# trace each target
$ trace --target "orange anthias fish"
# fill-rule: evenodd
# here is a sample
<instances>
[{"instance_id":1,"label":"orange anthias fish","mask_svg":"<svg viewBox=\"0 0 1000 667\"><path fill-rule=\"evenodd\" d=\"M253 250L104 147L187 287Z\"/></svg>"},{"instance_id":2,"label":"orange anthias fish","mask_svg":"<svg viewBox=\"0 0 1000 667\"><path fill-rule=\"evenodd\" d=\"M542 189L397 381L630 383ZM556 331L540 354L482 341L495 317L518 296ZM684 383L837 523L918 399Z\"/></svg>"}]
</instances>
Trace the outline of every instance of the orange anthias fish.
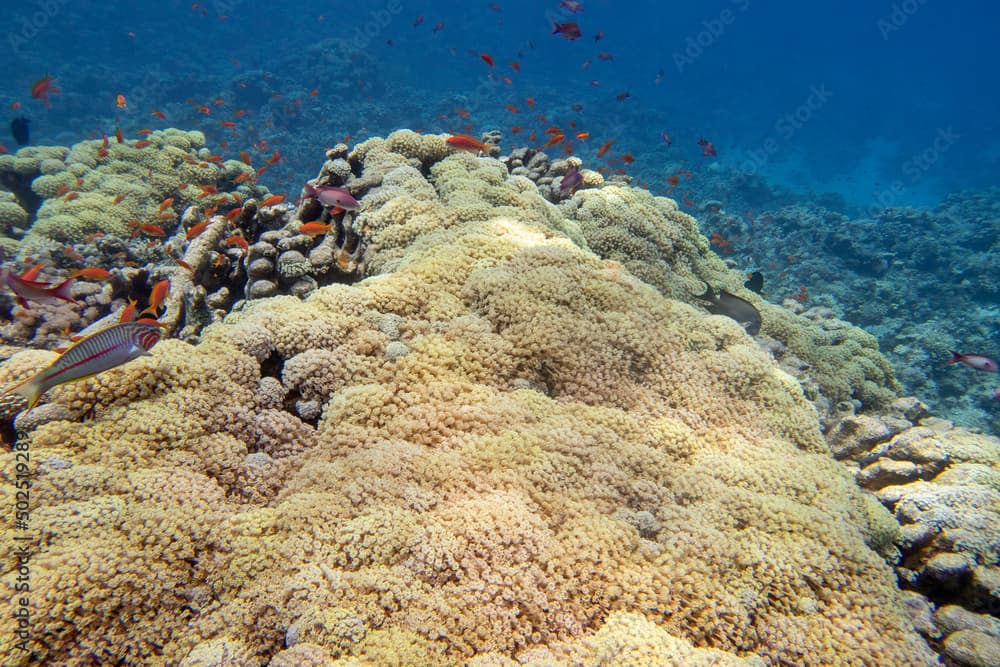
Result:
<instances>
[{"instance_id":1,"label":"orange anthias fish","mask_svg":"<svg viewBox=\"0 0 1000 667\"><path fill-rule=\"evenodd\" d=\"M136 318L136 308L138 303L135 299L129 298L129 304L122 309L119 321L123 323L128 322L133 322Z\"/></svg>"},{"instance_id":2,"label":"orange anthias fish","mask_svg":"<svg viewBox=\"0 0 1000 667\"><path fill-rule=\"evenodd\" d=\"M138 233L142 233L148 236L155 237L166 237L166 232L162 227L151 224L140 224L136 221L132 220L127 224L134 229L133 235L133 239Z\"/></svg>"},{"instance_id":3,"label":"orange anthias fish","mask_svg":"<svg viewBox=\"0 0 1000 667\"><path fill-rule=\"evenodd\" d=\"M490 149L490 145L479 141L473 137L466 135L456 135L449 137L446 141L447 144L457 149L474 152L481 152L488 153Z\"/></svg>"},{"instance_id":4,"label":"orange anthias fish","mask_svg":"<svg viewBox=\"0 0 1000 667\"><path fill-rule=\"evenodd\" d=\"M298 228L299 233L310 236L314 236L329 233L331 226L330 224L325 224L313 221L315 222L310 222L304 223Z\"/></svg>"},{"instance_id":5,"label":"orange anthias fish","mask_svg":"<svg viewBox=\"0 0 1000 667\"><path fill-rule=\"evenodd\" d=\"M613 140L607 142L600 147L597 152L597 157L600 158L604 156L610 149L615 142Z\"/></svg>"},{"instance_id":6,"label":"orange anthias fish","mask_svg":"<svg viewBox=\"0 0 1000 667\"><path fill-rule=\"evenodd\" d=\"M562 133L557 133L552 135L550 139L543 145L543 148L551 147L560 143L564 141L565 137Z\"/></svg>"},{"instance_id":7,"label":"orange anthias fish","mask_svg":"<svg viewBox=\"0 0 1000 667\"><path fill-rule=\"evenodd\" d=\"M282 195L273 195L268 197L261 202L260 206L263 207L275 205L282 203L286 198Z\"/></svg>"},{"instance_id":8,"label":"orange anthias fish","mask_svg":"<svg viewBox=\"0 0 1000 667\"><path fill-rule=\"evenodd\" d=\"M70 275L70 278L82 278L86 280L105 280L111 278L111 273L103 268L97 267L87 267L73 271Z\"/></svg>"},{"instance_id":9,"label":"orange anthias fish","mask_svg":"<svg viewBox=\"0 0 1000 667\"><path fill-rule=\"evenodd\" d=\"M36 99L40 99L46 107L51 107L51 103L48 96L51 94L58 94L62 91L54 86L55 78L47 74L34 83L31 88L31 96Z\"/></svg>"},{"instance_id":10,"label":"orange anthias fish","mask_svg":"<svg viewBox=\"0 0 1000 667\"><path fill-rule=\"evenodd\" d=\"M486 53L480 53L480 57L489 67L493 68L495 63L493 58L490 54Z\"/></svg>"},{"instance_id":11,"label":"orange anthias fish","mask_svg":"<svg viewBox=\"0 0 1000 667\"><path fill-rule=\"evenodd\" d=\"M169 292L170 284L169 279L165 279L158 282L153 288L151 293L149 307L140 312L140 316L149 313L153 315L153 317L157 317Z\"/></svg>"},{"instance_id":12,"label":"orange anthias fish","mask_svg":"<svg viewBox=\"0 0 1000 667\"><path fill-rule=\"evenodd\" d=\"M116 97L116 104L117 108L122 109L127 109L127 100L123 94L118 94Z\"/></svg>"}]
</instances>

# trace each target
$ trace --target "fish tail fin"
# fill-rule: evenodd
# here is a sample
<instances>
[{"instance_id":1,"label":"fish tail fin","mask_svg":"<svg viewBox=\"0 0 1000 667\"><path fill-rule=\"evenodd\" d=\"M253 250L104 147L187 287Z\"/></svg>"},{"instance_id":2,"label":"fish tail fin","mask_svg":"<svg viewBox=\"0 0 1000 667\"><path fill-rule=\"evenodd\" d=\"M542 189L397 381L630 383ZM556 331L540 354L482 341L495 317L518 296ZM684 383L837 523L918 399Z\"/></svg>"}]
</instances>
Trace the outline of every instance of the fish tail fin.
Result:
<instances>
[{"instance_id":1,"label":"fish tail fin","mask_svg":"<svg viewBox=\"0 0 1000 667\"><path fill-rule=\"evenodd\" d=\"M5 390L3 394L16 394L25 398L28 402L27 410L32 409L38 402L41 396L45 392L44 381L44 373L40 372Z\"/></svg>"},{"instance_id":2,"label":"fish tail fin","mask_svg":"<svg viewBox=\"0 0 1000 667\"><path fill-rule=\"evenodd\" d=\"M51 294L55 297L74 304L79 303L72 297L71 288L75 278L71 277L52 288Z\"/></svg>"},{"instance_id":3,"label":"fish tail fin","mask_svg":"<svg viewBox=\"0 0 1000 667\"><path fill-rule=\"evenodd\" d=\"M949 350L949 352L953 357L943 365L948 365L956 363L961 363L963 355L955 351Z\"/></svg>"}]
</instances>

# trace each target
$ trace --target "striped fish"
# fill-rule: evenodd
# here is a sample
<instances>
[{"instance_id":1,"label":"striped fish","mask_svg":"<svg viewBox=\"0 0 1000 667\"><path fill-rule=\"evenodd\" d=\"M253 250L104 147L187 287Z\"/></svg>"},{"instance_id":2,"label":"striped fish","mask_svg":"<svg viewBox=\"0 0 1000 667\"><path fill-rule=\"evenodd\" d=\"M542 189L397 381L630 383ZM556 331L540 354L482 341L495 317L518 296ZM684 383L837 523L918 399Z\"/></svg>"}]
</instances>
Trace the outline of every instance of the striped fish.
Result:
<instances>
[{"instance_id":1,"label":"striped fish","mask_svg":"<svg viewBox=\"0 0 1000 667\"><path fill-rule=\"evenodd\" d=\"M44 393L54 386L87 378L149 353L149 351L161 338L160 323L150 319L116 324L85 337L67 349L49 366L25 381L9 389L4 393L16 393L29 401L28 409L33 408Z\"/></svg>"}]
</instances>

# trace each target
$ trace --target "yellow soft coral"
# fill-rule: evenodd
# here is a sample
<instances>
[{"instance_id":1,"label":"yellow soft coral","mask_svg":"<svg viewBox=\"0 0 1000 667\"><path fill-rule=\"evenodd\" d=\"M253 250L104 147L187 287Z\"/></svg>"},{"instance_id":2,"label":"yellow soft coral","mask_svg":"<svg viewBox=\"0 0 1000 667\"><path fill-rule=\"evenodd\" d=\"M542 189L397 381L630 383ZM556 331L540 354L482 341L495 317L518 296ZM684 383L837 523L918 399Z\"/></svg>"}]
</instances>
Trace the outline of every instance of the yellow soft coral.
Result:
<instances>
[{"instance_id":1,"label":"yellow soft coral","mask_svg":"<svg viewBox=\"0 0 1000 667\"><path fill-rule=\"evenodd\" d=\"M734 323L663 296L720 268L691 223L662 201L615 186L586 197L596 211L611 211L652 252L671 251L651 273L669 282L654 287L635 278L623 261L593 255L562 213L489 159L457 154L438 157L432 140L408 134L364 142L350 158L392 193L368 201L355 223L369 245L367 280L319 289L307 299L262 299L207 330L199 346L164 340L151 356L52 392L49 399L92 421L50 421L23 439L38 463L36 516L48 550L37 559L32 601L45 641L38 658L51 664L128 663L154 651L167 663L201 664L231 649L240 661L288 663L297 654L314 664L374 665L775 664L929 665L932 657L905 617L891 571L866 542L884 542L885 524L825 448L815 410L792 379ZM17 378L43 359L32 356L0 368L0 377ZM303 402L321 406L310 418L298 413ZM0 630L10 636L13 619L5 617ZM5 482L14 459L3 456Z\"/></svg>"}]
</instances>

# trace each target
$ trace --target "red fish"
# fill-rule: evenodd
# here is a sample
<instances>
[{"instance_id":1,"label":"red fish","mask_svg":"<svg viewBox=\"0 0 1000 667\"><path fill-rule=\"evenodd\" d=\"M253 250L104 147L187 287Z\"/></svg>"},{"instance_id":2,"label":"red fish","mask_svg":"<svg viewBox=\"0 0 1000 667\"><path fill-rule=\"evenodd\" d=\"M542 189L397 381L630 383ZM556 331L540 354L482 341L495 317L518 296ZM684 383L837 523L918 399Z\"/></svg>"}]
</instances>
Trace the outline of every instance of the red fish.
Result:
<instances>
[{"instance_id":1,"label":"red fish","mask_svg":"<svg viewBox=\"0 0 1000 667\"><path fill-rule=\"evenodd\" d=\"M28 300L44 303L52 303L59 300L75 304L77 303L71 295L71 289L74 279L70 278L53 287L50 283L26 280L9 270L3 268L0 272L0 281L8 287L15 295L16 300L22 308L28 309Z\"/></svg>"},{"instance_id":2,"label":"red fish","mask_svg":"<svg viewBox=\"0 0 1000 667\"><path fill-rule=\"evenodd\" d=\"M137 301L129 297L129 303L122 309L119 321L121 323L131 322L135 320L136 314Z\"/></svg>"},{"instance_id":3,"label":"red fish","mask_svg":"<svg viewBox=\"0 0 1000 667\"><path fill-rule=\"evenodd\" d=\"M604 156L610 149L615 142L613 140L607 142L600 147L597 152L597 157L600 158Z\"/></svg>"},{"instance_id":4,"label":"red fish","mask_svg":"<svg viewBox=\"0 0 1000 667\"><path fill-rule=\"evenodd\" d=\"M134 229L133 237L139 233L142 233L148 236L157 237L165 237L166 233L163 228L152 224L140 224L136 221L132 220L127 224Z\"/></svg>"},{"instance_id":5,"label":"red fish","mask_svg":"<svg viewBox=\"0 0 1000 667\"><path fill-rule=\"evenodd\" d=\"M543 145L543 148L548 148L558 144L564 141L565 137L562 133L557 133L552 135L550 139Z\"/></svg>"},{"instance_id":6,"label":"red fish","mask_svg":"<svg viewBox=\"0 0 1000 667\"><path fill-rule=\"evenodd\" d=\"M87 267L73 271L70 275L71 278L82 278L86 280L105 280L110 278L111 276L110 272L100 267Z\"/></svg>"},{"instance_id":7,"label":"red fish","mask_svg":"<svg viewBox=\"0 0 1000 667\"><path fill-rule=\"evenodd\" d=\"M712 142L707 140L703 138L700 138L697 143L701 147L703 155L707 157L717 157L717 152Z\"/></svg>"},{"instance_id":8,"label":"red fish","mask_svg":"<svg viewBox=\"0 0 1000 667\"><path fill-rule=\"evenodd\" d=\"M320 235L328 233L331 229L331 225L313 221L315 222L310 222L304 223L299 227L298 232L305 235L312 236Z\"/></svg>"},{"instance_id":9,"label":"red fish","mask_svg":"<svg viewBox=\"0 0 1000 667\"><path fill-rule=\"evenodd\" d=\"M34 83L31 88L31 96L36 99L40 99L46 107L51 107L51 103L48 96L51 94L58 94L62 91L54 86L55 78L47 74Z\"/></svg>"},{"instance_id":10,"label":"red fish","mask_svg":"<svg viewBox=\"0 0 1000 667\"><path fill-rule=\"evenodd\" d=\"M960 363L974 369L987 372L992 372L996 373L1000 367L996 361L989 357L978 354L962 354L951 350L952 359L945 363L947 364Z\"/></svg>"},{"instance_id":11,"label":"red fish","mask_svg":"<svg viewBox=\"0 0 1000 667\"><path fill-rule=\"evenodd\" d=\"M491 68L493 68L495 63L493 58L490 54L486 53L481 53L480 58Z\"/></svg>"},{"instance_id":12,"label":"red fish","mask_svg":"<svg viewBox=\"0 0 1000 667\"><path fill-rule=\"evenodd\" d=\"M120 109L127 109L127 100L123 94L118 94L116 97L116 106Z\"/></svg>"},{"instance_id":13,"label":"red fish","mask_svg":"<svg viewBox=\"0 0 1000 667\"><path fill-rule=\"evenodd\" d=\"M343 188L332 186L316 186L306 183L304 186L305 196L317 199L325 206L341 211L345 210L352 211L357 211L360 207L360 203L351 195L349 191Z\"/></svg>"},{"instance_id":14,"label":"red fish","mask_svg":"<svg viewBox=\"0 0 1000 667\"><path fill-rule=\"evenodd\" d=\"M188 229L186 233L186 239L191 240L195 238L201 234L207 227L211 222L208 218Z\"/></svg>"},{"instance_id":15,"label":"red fish","mask_svg":"<svg viewBox=\"0 0 1000 667\"><path fill-rule=\"evenodd\" d=\"M273 206L282 203L286 198L282 195L272 195L263 200L260 205L262 207Z\"/></svg>"},{"instance_id":16,"label":"red fish","mask_svg":"<svg viewBox=\"0 0 1000 667\"><path fill-rule=\"evenodd\" d=\"M151 293L149 306L138 314L141 316L149 312L155 318L159 313L169 292L170 283L168 278L158 282L153 288Z\"/></svg>"},{"instance_id":17,"label":"red fish","mask_svg":"<svg viewBox=\"0 0 1000 667\"><path fill-rule=\"evenodd\" d=\"M232 236L225 239L225 245L229 247L237 247L241 248L244 252L248 251L249 245L246 239L241 236Z\"/></svg>"},{"instance_id":18,"label":"red fish","mask_svg":"<svg viewBox=\"0 0 1000 667\"><path fill-rule=\"evenodd\" d=\"M473 137L466 135L455 135L448 138L445 142L449 145L460 150L475 152L481 152L488 153L490 148L489 144L482 143Z\"/></svg>"},{"instance_id":19,"label":"red fish","mask_svg":"<svg viewBox=\"0 0 1000 667\"><path fill-rule=\"evenodd\" d=\"M567 40L571 41L579 39L582 35L579 26L576 22L569 22L561 24L553 22L553 30L551 34L560 34Z\"/></svg>"}]
</instances>

